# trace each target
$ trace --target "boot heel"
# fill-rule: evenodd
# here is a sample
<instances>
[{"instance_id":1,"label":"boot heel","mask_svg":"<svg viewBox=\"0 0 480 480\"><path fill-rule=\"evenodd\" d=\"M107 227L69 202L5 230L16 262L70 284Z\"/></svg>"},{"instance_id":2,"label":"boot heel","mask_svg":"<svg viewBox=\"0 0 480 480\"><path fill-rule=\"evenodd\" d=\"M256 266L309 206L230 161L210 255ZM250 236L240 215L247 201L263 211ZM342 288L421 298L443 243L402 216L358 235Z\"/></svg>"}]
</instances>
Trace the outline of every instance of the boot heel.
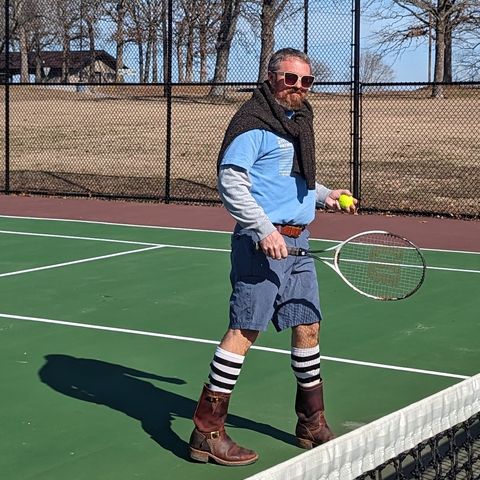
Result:
<instances>
[{"instance_id":1,"label":"boot heel","mask_svg":"<svg viewBox=\"0 0 480 480\"><path fill-rule=\"evenodd\" d=\"M311 449L314 447L314 443L310 440L299 438L297 438L297 443L300 448L307 449Z\"/></svg>"},{"instance_id":2,"label":"boot heel","mask_svg":"<svg viewBox=\"0 0 480 480\"><path fill-rule=\"evenodd\" d=\"M208 453L204 452L191 448L190 449L190 458L194 460L203 463L208 463L209 455Z\"/></svg>"}]
</instances>

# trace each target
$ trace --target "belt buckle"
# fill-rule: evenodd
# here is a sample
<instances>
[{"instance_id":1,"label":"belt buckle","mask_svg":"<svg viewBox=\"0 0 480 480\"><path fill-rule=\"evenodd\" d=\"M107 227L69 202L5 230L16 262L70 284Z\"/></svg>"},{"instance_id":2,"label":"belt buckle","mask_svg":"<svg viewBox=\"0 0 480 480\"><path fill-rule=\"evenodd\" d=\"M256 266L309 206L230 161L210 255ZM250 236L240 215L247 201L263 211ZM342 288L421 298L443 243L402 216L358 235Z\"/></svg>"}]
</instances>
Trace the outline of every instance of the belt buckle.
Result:
<instances>
[{"instance_id":1,"label":"belt buckle","mask_svg":"<svg viewBox=\"0 0 480 480\"><path fill-rule=\"evenodd\" d=\"M286 235L291 237L294 238L298 236L298 231L296 227L295 226L287 225L286 228Z\"/></svg>"},{"instance_id":2,"label":"belt buckle","mask_svg":"<svg viewBox=\"0 0 480 480\"><path fill-rule=\"evenodd\" d=\"M286 231L287 236L289 236L293 238L298 238L300 235L302 231L302 228L298 226L291 225L287 225L287 233Z\"/></svg>"},{"instance_id":3,"label":"belt buckle","mask_svg":"<svg viewBox=\"0 0 480 480\"><path fill-rule=\"evenodd\" d=\"M298 238L301 234L304 229L305 228L301 226L291 225L285 224L287 225L277 225L276 227L279 232L284 235L293 238Z\"/></svg>"}]
</instances>

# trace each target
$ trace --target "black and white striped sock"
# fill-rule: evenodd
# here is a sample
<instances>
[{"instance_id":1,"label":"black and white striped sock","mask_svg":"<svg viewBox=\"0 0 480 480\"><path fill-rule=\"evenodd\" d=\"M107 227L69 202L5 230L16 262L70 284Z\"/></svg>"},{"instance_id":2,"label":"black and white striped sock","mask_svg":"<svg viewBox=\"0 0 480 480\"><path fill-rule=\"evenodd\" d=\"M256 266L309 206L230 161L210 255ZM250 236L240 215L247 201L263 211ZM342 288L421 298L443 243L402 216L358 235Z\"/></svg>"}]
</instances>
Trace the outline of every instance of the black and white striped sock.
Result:
<instances>
[{"instance_id":1,"label":"black and white striped sock","mask_svg":"<svg viewBox=\"0 0 480 480\"><path fill-rule=\"evenodd\" d=\"M311 387L319 384L321 379L320 376L320 352L319 345L311 348L303 348L291 347L291 365L297 380L298 384L304 387Z\"/></svg>"},{"instance_id":2,"label":"black and white striped sock","mask_svg":"<svg viewBox=\"0 0 480 480\"><path fill-rule=\"evenodd\" d=\"M231 393L235 385L240 373L245 357L241 355L229 352L217 346L214 357L210 365L211 368L209 376L211 390L226 393Z\"/></svg>"}]
</instances>

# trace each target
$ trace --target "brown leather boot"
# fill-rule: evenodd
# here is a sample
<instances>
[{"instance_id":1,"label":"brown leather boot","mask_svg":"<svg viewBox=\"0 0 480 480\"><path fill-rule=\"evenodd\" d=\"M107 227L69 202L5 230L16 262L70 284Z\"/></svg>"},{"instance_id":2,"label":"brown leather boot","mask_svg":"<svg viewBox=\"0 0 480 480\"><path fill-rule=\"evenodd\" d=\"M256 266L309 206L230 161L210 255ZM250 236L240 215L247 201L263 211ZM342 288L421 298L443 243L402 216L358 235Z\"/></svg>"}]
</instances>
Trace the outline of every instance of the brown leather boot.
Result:
<instances>
[{"instance_id":1,"label":"brown leather boot","mask_svg":"<svg viewBox=\"0 0 480 480\"><path fill-rule=\"evenodd\" d=\"M324 416L323 383L321 380L320 384L310 387L303 387L297 383L297 390L295 408L298 418L296 429L296 435L298 444L301 448L310 449L335 438L334 434L330 429Z\"/></svg>"},{"instance_id":2,"label":"brown leather boot","mask_svg":"<svg viewBox=\"0 0 480 480\"><path fill-rule=\"evenodd\" d=\"M193 419L196 428L192 432L189 443L190 453L190 457L195 460L206 463L210 459L214 460L218 464L231 466L236 465L247 465L255 462L258 458L258 454L251 450L239 446L229 437L225 431L224 425L227 414L228 406L231 394L212 391L205 385L198 403Z\"/></svg>"}]
</instances>

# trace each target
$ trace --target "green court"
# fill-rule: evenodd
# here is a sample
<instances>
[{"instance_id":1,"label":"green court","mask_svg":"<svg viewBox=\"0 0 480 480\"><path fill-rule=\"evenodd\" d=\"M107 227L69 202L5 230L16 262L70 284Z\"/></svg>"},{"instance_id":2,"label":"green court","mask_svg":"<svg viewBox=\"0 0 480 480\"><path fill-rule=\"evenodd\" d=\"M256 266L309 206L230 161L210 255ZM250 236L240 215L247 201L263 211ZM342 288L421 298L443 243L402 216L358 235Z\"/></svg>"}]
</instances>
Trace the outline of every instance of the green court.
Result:
<instances>
[{"instance_id":1,"label":"green court","mask_svg":"<svg viewBox=\"0 0 480 480\"><path fill-rule=\"evenodd\" d=\"M273 328L261 336L249 355L231 402L228 431L237 442L260 452L259 462L246 467L229 468L191 462L186 451L192 424L191 418L216 345L227 327L229 255L230 236L226 233L170 228L140 227L89 222L0 217L0 360L1 404L0 477L7 480L140 479L243 479L303 452L295 444L294 377L290 367L288 332L277 334ZM354 293L329 268L318 265L323 314L321 347L327 419L339 436L472 376L480 371L479 314L480 253L423 249L428 266L425 282L417 294L401 302L376 302ZM314 246L328 245L317 239Z\"/></svg>"}]
</instances>

